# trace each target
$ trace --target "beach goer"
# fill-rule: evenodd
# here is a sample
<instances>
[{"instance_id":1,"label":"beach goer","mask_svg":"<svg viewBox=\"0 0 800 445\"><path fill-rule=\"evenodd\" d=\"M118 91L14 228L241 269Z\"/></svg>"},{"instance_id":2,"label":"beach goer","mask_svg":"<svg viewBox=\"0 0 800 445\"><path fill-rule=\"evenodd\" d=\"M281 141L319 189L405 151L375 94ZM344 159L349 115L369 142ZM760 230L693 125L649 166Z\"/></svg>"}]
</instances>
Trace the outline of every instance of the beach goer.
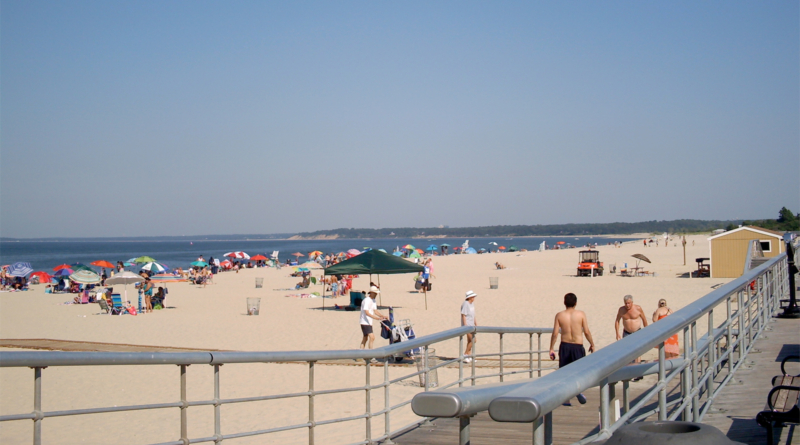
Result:
<instances>
[{"instance_id":1,"label":"beach goer","mask_svg":"<svg viewBox=\"0 0 800 445\"><path fill-rule=\"evenodd\" d=\"M377 305L375 301L377 295L381 291L375 286L371 286L367 298L362 299L360 318L360 325L363 337L361 343L361 349L364 349L369 340L369 349L373 348L374 339L373 326L373 320L383 320L387 318L377 310ZM374 358L370 361L377 362Z\"/></svg>"},{"instance_id":2,"label":"beach goer","mask_svg":"<svg viewBox=\"0 0 800 445\"><path fill-rule=\"evenodd\" d=\"M498 262L496 262L495 265L497 269L507 269L505 268L507 267L502 264Z\"/></svg>"},{"instance_id":3,"label":"beach goer","mask_svg":"<svg viewBox=\"0 0 800 445\"><path fill-rule=\"evenodd\" d=\"M665 340L665 359L677 358L679 355L679 346L678 333ZM668 307L665 299L660 299L658 303L658 308L654 313L652 319L653 323L654 323L671 314L672 314L672 310Z\"/></svg>"},{"instance_id":4,"label":"beach goer","mask_svg":"<svg viewBox=\"0 0 800 445\"><path fill-rule=\"evenodd\" d=\"M615 321L615 331L616 339L619 340L628 336L648 325L648 322L641 307L633 303L633 298L630 294L623 297L624 302L623 306L619 308ZM621 319L623 330L621 335L619 330ZM637 358L634 362L639 363L641 358Z\"/></svg>"},{"instance_id":5,"label":"beach goer","mask_svg":"<svg viewBox=\"0 0 800 445\"><path fill-rule=\"evenodd\" d=\"M474 302L477 295L471 290L466 292L465 296L465 300L462 304L461 309L461 326L477 326L475 315L475 311ZM467 344L464 353L464 362L469 364L473 360L470 356L472 352L472 349L476 339L474 333L467 333Z\"/></svg>"},{"instance_id":6,"label":"beach goer","mask_svg":"<svg viewBox=\"0 0 800 445\"><path fill-rule=\"evenodd\" d=\"M550 344L550 359L555 361L555 354L554 347L560 332L561 340L558 354L559 368L563 367L584 357L586 353L584 346L584 335L589 342L589 353L594 353L595 345L589 328L587 318L584 312L576 309L577 299L575 293L567 293L564 297L565 310L557 313L555 317L553 331ZM582 394L578 394L577 398L580 404L586 404L586 397ZM569 405L568 401L565 405Z\"/></svg>"},{"instance_id":7,"label":"beach goer","mask_svg":"<svg viewBox=\"0 0 800 445\"><path fill-rule=\"evenodd\" d=\"M152 312L152 302L151 302L154 290L154 286L150 278L146 277L143 289L145 302L145 312Z\"/></svg>"}]
</instances>

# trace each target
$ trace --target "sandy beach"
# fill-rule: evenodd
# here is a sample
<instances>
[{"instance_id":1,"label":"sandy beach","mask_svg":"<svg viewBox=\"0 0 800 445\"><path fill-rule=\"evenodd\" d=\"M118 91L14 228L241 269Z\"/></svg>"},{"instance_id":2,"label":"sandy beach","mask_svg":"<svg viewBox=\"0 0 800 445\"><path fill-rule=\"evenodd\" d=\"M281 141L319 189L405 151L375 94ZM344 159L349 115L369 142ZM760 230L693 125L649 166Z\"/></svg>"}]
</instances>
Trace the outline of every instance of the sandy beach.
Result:
<instances>
[{"instance_id":1,"label":"sandy beach","mask_svg":"<svg viewBox=\"0 0 800 445\"><path fill-rule=\"evenodd\" d=\"M427 296L427 311L423 294L413 290L413 275L381 275L380 311L393 305L396 319L411 319L418 337L453 328L460 325L459 309L467 289L477 292L476 315L479 326L552 327L554 314L563 308L563 294L573 291L578 297L578 308L586 312L598 349L614 342L614 318L624 295L631 294L650 319L662 297L675 312L730 279L686 278L686 273L696 269L695 257L709 257L707 235L687 236L686 265L679 239L658 247L643 247L641 240L615 246L599 245L600 258L607 266L636 265L632 254L641 253L652 261L643 267L657 276L625 277L609 274L592 278L575 276L579 249L475 255L454 255L434 258L433 289ZM0 339L28 339L37 338L242 351L358 349L361 336L357 313L333 309L334 304L347 305L349 298L292 298L301 291L290 290L300 279L289 276L291 269L260 268L218 274L214 283L204 288L187 283L170 283L166 309L136 316L101 316L98 305L64 305L73 295L44 293L44 286L33 286L29 292L0 294ZM140 367L50 368L44 371L44 410L176 401L178 394L178 370L173 366ZM178 409L44 419L45 443L107 443L111 435L116 443L165 442L179 437ZM253 364L222 367L224 398L307 390L306 365L280 364ZM245 431L306 422L307 400L303 399L224 406L223 425L231 431ZM32 370L2 368L0 374L0 413L19 413L32 409ZM363 385L363 366L323 366L316 375L317 389ZM319 419L363 413L363 393L331 396L317 402ZM318 428L317 443L341 443L362 440L364 420ZM190 399L210 398L213 392L211 366L190 366ZM213 409L207 406L190 409L190 437L213 435ZM19 443L31 440L31 421L5 422L0 428L0 442ZM231 442L236 443L305 443L306 429ZM421 389L410 384L393 388L392 398L406 399ZM527 335L506 338L505 350L523 350L527 345ZM246 298L261 297L261 315L246 315ZM456 340L437 347L437 355L456 357L458 344ZM497 349L497 336L487 337L477 343L481 354ZM392 418L393 428L414 421L410 411ZM354 281L354 289L368 289L369 276L362 276ZM440 381L453 381L455 370L440 370ZM499 288L489 290L489 277L499 277ZM373 419L373 431L383 431L382 419ZM128 299L135 303L137 293L129 286ZM264 288L255 288L255 278L264 278ZM382 394L377 394L372 406L382 406ZM306 292L322 292L322 285L313 285ZM377 337L376 347L389 342ZM374 370L378 382L384 371ZM507 267L497 271L495 261Z\"/></svg>"}]
</instances>

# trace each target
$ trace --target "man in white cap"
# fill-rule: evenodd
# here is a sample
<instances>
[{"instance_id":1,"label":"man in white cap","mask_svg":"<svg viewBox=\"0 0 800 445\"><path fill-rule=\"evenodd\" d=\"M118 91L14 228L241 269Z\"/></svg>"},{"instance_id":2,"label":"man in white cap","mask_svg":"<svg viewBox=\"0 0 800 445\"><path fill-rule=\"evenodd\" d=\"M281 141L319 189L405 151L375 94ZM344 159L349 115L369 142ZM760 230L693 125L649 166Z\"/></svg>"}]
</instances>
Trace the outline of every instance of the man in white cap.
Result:
<instances>
[{"instance_id":1,"label":"man in white cap","mask_svg":"<svg viewBox=\"0 0 800 445\"><path fill-rule=\"evenodd\" d=\"M461 326L477 326L475 315L474 299L477 295L471 290L466 292L465 299L461 307ZM472 361L471 354L473 345L475 341L474 334L469 332L467 335L467 343L464 354L465 356L464 362L468 363Z\"/></svg>"},{"instance_id":2,"label":"man in white cap","mask_svg":"<svg viewBox=\"0 0 800 445\"><path fill-rule=\"evenodd\" d=\"M361 344L361 349L364 349L368 339L369 341L369 349L373 349L374 338L372 322L373 319L381 321L379 320L388 319L377 310L377 305L375 301L377 295L380 291L377 286L372 285L370 288L369 293L367 298L363 299L361 306L360 323L363 336Z\"/></svg>"}]
</instances>

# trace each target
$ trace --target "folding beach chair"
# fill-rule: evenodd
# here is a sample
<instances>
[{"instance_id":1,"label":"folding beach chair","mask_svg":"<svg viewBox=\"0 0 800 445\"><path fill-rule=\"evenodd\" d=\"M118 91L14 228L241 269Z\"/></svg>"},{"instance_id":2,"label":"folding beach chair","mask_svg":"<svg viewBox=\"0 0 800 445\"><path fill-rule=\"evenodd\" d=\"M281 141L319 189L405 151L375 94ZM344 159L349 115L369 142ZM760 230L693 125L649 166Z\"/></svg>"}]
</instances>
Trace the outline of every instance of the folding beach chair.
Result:
<instances>
[{"instance_id":1,"label":"folding beach chair","mask_svg":"<svg viewBox=\"0 0 800 445\"><path fill-rule=\"evenodd\" d=\"M112 294L112 298L113 306L111 309L111 314L121 315L127 312L123 304L120 294Z\"/></svg>"},{"instance_id":2,"label":"folding beach chair","mask_svg":"<svg viewBox=\"0 0 800 445\"><path fill-rule=\"evenodd\" d=\"M106 300L101 298L97 300L99 305L101 309L102 310L106 313L110 315L111 313L111 309L108 305Z\"/></svg>"}]
</instances>

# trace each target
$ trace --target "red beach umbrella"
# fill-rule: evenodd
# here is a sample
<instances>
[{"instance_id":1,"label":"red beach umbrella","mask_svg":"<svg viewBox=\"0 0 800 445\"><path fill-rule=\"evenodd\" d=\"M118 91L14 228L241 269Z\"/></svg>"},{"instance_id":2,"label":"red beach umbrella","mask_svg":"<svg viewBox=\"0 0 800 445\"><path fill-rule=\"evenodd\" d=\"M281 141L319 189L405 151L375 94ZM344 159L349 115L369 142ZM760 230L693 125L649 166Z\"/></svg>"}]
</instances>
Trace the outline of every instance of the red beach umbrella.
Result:
<instances>
[{"instance_id":1,"label":"red beach umbrella","mask_svg":"<svg viewBox=\"0 0 800 445\"><path fill-rule=\"evenodd\" d=\"M112 269L115 267L113 264L107 261L103 260L99 260L91 263L90 264L98 267Z\"/></svg>"},{"instance_id":2,"label":"red beach umbrella","mask_svg":"<svg viewBox=\"0 0 800 445\"><path fill-rule=\"evenodd\" d=\"M502 250L506 250L506 247L505 246L501 246L497 249Z\"/></svg>"},{"instance_id":3,"label":"red beach umbrella","mask_svg":"<svg viewBox=\"0 0 800 445\"><path fill-rule=\"evenodd\" d=\"M257 261L268 260L268 258L263 255L259 254L249 258L252 260Z\"/></svg>"},{"instance_id":4,"label":"red beach umbrella","mask_svg":"<svg viewBox=\"0 0 800 445\"><path fill-rule=\"evenodd\" d=\"M564 241L560 241L555 244L562 245L566 243Z\"/></svg>"},{"instance_id":5,"label":"red beach umbrella","mask_svg":"<svg viewBox=\"0 0 800 445\"><path fill-rule=\"evenodd\" d=\"M39 276L39 282L42 283L47 283L51 281L52 277L52 276L47 273L43 271L36 271L38 272L34 272L30 275L30 279L31 278Z\"/></svg>"},{"instance_id":6,"label":"red beach umbrella","mask_svg":"<svg viewBox=\"0 0 800 445\"><path fill-rule=\"evenodd\" d=\"M71 266L68 264L63 264L53 268L54 271L57 271L63 269L71 269Z\"/></svg>"}]
</instances>

